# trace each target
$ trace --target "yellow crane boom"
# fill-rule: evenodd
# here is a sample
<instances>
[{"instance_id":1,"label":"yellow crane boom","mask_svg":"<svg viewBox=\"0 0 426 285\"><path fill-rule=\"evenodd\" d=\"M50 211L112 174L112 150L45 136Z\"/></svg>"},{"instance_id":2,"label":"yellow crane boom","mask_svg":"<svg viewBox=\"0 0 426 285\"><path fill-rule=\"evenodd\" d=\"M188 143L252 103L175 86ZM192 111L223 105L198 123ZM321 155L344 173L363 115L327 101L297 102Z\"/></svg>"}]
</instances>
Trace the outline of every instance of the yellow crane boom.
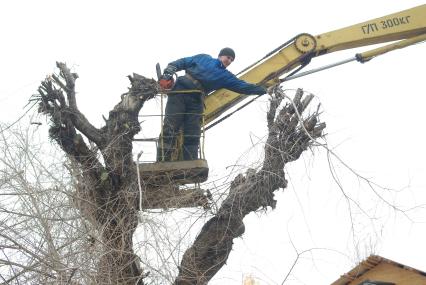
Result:
<instances>
[{"instance_id":1,"label":"yellow crane boom","mask_svg":"<svg viewBox=\"0 0 426 285\"><path fill-rule=\"evenodd\" d=\"M277 84L296 76L301 76L297 72L309 63L313 58L333 52L343 50L375 44L393 43L358 54L352 60L364 62L380 54L426 40L426 4L417 7L340 29L315 36L308 34L302 34L298 35L269 53L266 56L244 70L240 78L248 82L269 86ZM159 178L153 182L156 186L170 183L183 184L202 182L207 180L209 171L206 159L186 161L160 162L140 165L140 172L143 177L154 177ZM217 119L225 112L248 97L225 89L220 89L207 96L205 100L205 116L204 125L209 124L207 128L215 125L227 116ZM179 157L177 152L175 157Z\"/></svg>"},{"instance_id":2,"label":"yellow crane boom","mask_svg":"<svg viewBox=\"0 0 426 285\"><path fill-rule=\"evenodd\" d=\"M362 63L380 54L426 40L426 5L421 5L413 8L364 22L344 28L314 36L307 34L300 34L285 44L281 46L247 69L240 78L248 82L270 86L280 82L280 77L308 64L312 58L327 54L332 52L375 44L398 41L363 53L357 54L356 59ZM205 101L205 124L209 124L238 103L248 97L225 89L220 89L208 95Z\"/></svg>"}]
</instances>

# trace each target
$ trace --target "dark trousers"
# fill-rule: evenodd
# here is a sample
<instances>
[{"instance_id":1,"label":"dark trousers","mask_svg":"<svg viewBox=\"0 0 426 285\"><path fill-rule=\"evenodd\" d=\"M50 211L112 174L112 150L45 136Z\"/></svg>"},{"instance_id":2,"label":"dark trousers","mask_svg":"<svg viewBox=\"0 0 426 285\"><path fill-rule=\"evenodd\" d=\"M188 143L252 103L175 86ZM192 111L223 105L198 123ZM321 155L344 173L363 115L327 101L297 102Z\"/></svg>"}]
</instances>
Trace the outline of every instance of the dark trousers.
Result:
<instances>
[{"instance_id":1,"label":"dark trousers","mask_svg":"<svg viewBox=\"0 0 426 285\"><path fill-rule=\"evenodd\" d=\"M174 152L176 152L176 141L180 130L183 129L183 160L191 160L198 159L198 151L200 142L201 126L201 122L203 110L203 93L190 93L186 94L177 94L169 95L166 106L162 141L160 136L159 146L157 150L157 161L170 161Z\"/></svg>"}]
</instances>

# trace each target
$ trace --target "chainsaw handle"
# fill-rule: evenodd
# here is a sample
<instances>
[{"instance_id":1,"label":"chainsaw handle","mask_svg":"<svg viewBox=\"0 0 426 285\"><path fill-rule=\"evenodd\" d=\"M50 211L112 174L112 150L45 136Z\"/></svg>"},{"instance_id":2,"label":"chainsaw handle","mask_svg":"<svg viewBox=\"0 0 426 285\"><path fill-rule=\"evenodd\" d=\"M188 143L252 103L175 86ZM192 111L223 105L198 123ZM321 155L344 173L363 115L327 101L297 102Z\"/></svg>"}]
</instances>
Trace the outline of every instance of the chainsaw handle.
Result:
<instances>
[{"instance_id":1,"label":"chainsaw handle","mask_svg":"<svg viewBox=\"0 0 426 285\"><path fill-rule=\"evenodd\" d=\"M158 81L160 81L162 74L161 68L159 63L157 63L156 66L156 72Z\"/></svg>"}]
</instances>

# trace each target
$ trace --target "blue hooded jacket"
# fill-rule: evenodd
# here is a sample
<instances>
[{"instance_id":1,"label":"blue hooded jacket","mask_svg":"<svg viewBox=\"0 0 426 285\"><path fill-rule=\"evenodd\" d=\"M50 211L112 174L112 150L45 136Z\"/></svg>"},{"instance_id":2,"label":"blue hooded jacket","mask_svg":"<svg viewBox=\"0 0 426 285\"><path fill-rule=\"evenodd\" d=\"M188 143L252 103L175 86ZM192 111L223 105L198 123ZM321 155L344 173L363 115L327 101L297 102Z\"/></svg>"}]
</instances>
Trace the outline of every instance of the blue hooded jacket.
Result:
<instances>
[{"instance_id":1,"label":"blue hooded jacket","mask_svg":"<svg viewBox=\"0 0 426 285\"><path fill-rule=\"evenodd\" d=\"M199 54L194 56L182 58L168 64L175 66L178 71L184 70L201 83L206 93L222 88L225 88L238 93L249 95L261 95L266 93L266 89L264 87L251 84L239 79L233 74L226 69L219 59L213 58L209 55L205 54Z\"/></svg>"}]
</instances>

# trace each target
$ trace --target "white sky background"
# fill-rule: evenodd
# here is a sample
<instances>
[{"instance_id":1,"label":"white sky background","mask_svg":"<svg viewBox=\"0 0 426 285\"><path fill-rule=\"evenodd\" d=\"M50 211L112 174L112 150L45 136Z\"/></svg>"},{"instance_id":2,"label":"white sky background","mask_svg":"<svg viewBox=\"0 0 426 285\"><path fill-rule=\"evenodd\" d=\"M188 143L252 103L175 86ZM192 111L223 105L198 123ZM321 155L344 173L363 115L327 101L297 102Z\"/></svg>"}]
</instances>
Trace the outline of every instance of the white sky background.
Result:
<instances>
[{"instance_id":1,"label":"white sky background","mask_svg":"<svg viewBox=\"0 0 426 285\"><path fill-rule=\"evenodd\" d=\"M80 77L77 82L77 101L81 111L98 127L103 123L102 113L105 117L129 86L127 75L133 72L155 78L155 63L160 62L163 68L172 60L200 53L216 55L221 48L230 45L236 52L236 60L228 69L236 73L295 35L304 32L316 35L420 5L423 1L291 1L142 1L15 1L0 2L0 121L7 124L15 121L24 112L22 108L46 75L55 71L55 61L65 61ZM241 284L242 274L252 274L260 280L260 284L281 284L296 255L290 240L299 252L313 248L325 248L329 250L315 250L300 262L286 284L329 284L371 252L407 265L426 271L425 213L422 209L408 212L411 220L392 210L376 198L369 188L340 165L335 165L345 190L362 203L363 209L373 216L374 220L367 219L358 209L353 207L354 231L352 231L347 203L331 177L324 148L314 149L314 156L307 154L298 162L287 166L289 188L277 195L278 208L265 214L252 215L246 219L246 232L242 239L237 240L227 266L216 276L212 284ZM424 139L424 88L425 44L420 44L381 56L365 64L353 63L285 83L284 88L294 89L300 87L316 95L316 102L321 102L323 111L322 120L327 123L327 143L343 160L359 173L384 186L401 191L386 196L393 203L405 209L426 203L426 176ZM265 96L207 133L206 152L212 179L220 177L233 165L247 165L263 158L257 149L244 156L254 143L261 141L265 134L267 101ZM347 58L366 48L353 51L347 51L315 60L307 69ZM151 113L158 102L141 111ZM154 134L159 133L159 128L142 131Z\"/></svg>"}]
</instances>

